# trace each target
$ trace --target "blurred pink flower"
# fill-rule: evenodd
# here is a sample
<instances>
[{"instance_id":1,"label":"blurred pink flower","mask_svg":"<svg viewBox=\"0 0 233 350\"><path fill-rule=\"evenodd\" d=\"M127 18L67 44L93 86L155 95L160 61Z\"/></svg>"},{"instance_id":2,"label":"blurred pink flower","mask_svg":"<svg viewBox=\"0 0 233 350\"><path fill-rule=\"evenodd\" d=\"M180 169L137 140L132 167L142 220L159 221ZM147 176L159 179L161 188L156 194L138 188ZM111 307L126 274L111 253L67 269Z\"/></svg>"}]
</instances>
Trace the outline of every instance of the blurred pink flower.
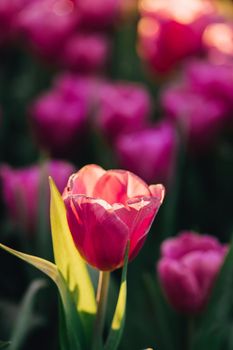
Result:
<instances>
[{"instance_id":1,"label":"blurred pink flower","mask_svg":"<svg viewBox=\"0 0 233 350\"><path fill-rule=\"evenodd\" d=\"M18 14L28 2L30 0L1 0L0 3L0 44L4 43L8 40L12 38L16 35L16 24L15 26L16 19Z\"/></svg>"},{"instance_id":2,"label":"blurred pink flower","mask_svg":"<svg viewBox=\"0 0 233 350\"><path fill-rule=\"evenodd\" d=\"M60 192L62 192L66 185L68 178L74 171L74 166L67 162L61 161L51 161L45 163L42 165L35 165L23 168L15 169L8 166L2 166L0 172L2 183L3 198L10 217L13 223L27 232L35 232L37 227L39 210L41 187L45 181L46 191L43 197L44 205L48 208L47 212L49 215L49 195L48 176L52 176Z\"/></svg>"},{"instance_id":3,"label":"blurred pink flower","mask_svg":"<svg viewBox=\"0 0 233 350\"><path fill-rule=\"evenodd\" d=\"M164 184L169 184L174 174L174 170L178 144L176 132L171 123L164 121L152 127L136 132L130 134L122 135L118 138L115 147L115 151L121 167L123 167L135 173L148 182L160 182Z\"/></svg>"},{"instance_id":4,"label":"blurred pink flower","mask_svg":"<svg viewBox=\"0 0 233 350\"><path fill-rule=\"evenodd\" d=\"M227 112L228 109L230 113L233 106L233 62L229 61L222 64L220 62L219 64L212 62L209 60L194 60L186 64L184 71L184 73L187 83L191 86L193 90L198 92L200 94L208 97L214 99L212 100L223 102Z\"/></svg>"},{"instance_id":5,"label":"blurred pink flower","mask_svg":"<svg viewBox=\"0 0 233 350\"><path fill-rule=\"evenodd\" d=\"M90 108L89 97L90 81L81 78L80 82L78 78L67 75L64 76L59 78L52 89L42 95L34 102L29 111L32 121L33 128L40 145L54 155L59 156L70 156L78 144L80 144L80 139L86 129L88 115ZM85 88L85 81L87 85Z\"/></svg>"},{"instance_id":6,"label":"blurred pink flower","mask_svg":"<svg viewBox=\"0 0 233 350\"><path fill-rule=\"evenodd\" d=\"M164 198L164 189L162 185L153 185L149 186L135 175L127 171L121 170L112 170L106 171L102 168L96 165L87 165L75 174L71 176L63 195L64 200L67 212L67 219L74 242L82 257L91 265L99 269L108 271L116 269L122 266L124 262L124 256L128 240L130 242L129 259L133 259L142 247L154 219Z\"/></svg>"},{"instance_id":7,"label":"blurred pink flower","mask_svg":"<svg viewBox=\"0 0 233 350\"><path fill-rule=\"evenodd\" d=\"M222 244L214 237L207 235L202 235L192 232L183 232L177 237L168 239L164 241L161 247L161 257L157 267L158 276L163 290L170 304L178 311L187 314L195 314L201 312L207 303L216 278L223 263L227 250L227 246Z\"/></svg>"},{"instance_id":8,"label":"blurred pink flower","mask_svg":"<svg viewBox=\"0 0 233 350\"><path fill-rule=\"evenodd\" d=\"M93 72L101 70L104 68L107 62L109 51L110 53L110 43L107 37L101 34L91 33L77 33L70 37L65 44L59 56L60 56L59 60L62 66L67 69L71 69L76 71L85 72Z\"/></svg>"},{"instance_id":9,"label":"blurred pink flower","mask_svg":"<svg viewBox=\"0 0 233 350\"><path fill-rule=\"evenodd\" d=\"M78 13L80 25L82 28L85 27L95 29L105 29L114 25L118 20L120 15L121 5L121 0L76 0L78 9Z\"/></svg>"},{"instance_id":10,"label":"blurred pink flower","mask_svg":"<svg viewBox=\"0 0 233 350\"><path fill-rule=\"evenodd\" d=\"M151 103L149 93L144 87L137 84L122 82L116 83L107 83L102 85L99 94L99 108L96 117L96 123L100 129L110 142L113 142L121 133L130 132L142 129L146 125L149 118L149 114L151 109Z\"/></svg>"},{"instance_id":11,"label":"blurred pink flower","mask_svg":"<svg viewBox=\"0 0 233 350\"><path fill-rule=\"evenodd\" d=\"M193 0L181 0L177 1L173 0L142 0L140 4L141 14L141 19L138 26L139 40L139 52L141 57L149 64L150 68L156 72L162 73L166 73L173 69L177 63L179 63L186 58L193 55L198 55L204 51L202 40L203 31L209 23L215 20L216 16L213 6L209 1Z\"/></svg>"},{"instance_id":12,"label":"blurred pink flower","mask_svg":"<svg viewBox=\"0 0 233 350\"><path fill-rule=\"evenodd\" d=\"M29 2L19 14L17 23L18 27L22 34L23 38L26 38L34 51L43 57L54 59L59 54L61 47L74 30L77 24L76 8L73 0L35 0Z\"/></svg>"},{"instance_id":13,"label":"blurred pink flower","mask_svg":"<svg viewBox=\"0 0 233 350\"><path fill-rule=\"evenodd\" d=\"M193 151L200 150L208 150L209 147L214 144L222 129L225 123L226 108L224 104L220 101L206 97L206 95L194 91L185 85L180 84L168 87L162 94L161 99L167 117L177 125L181 130L183 132L189 146Z\"/></svg>"}]
</instances>

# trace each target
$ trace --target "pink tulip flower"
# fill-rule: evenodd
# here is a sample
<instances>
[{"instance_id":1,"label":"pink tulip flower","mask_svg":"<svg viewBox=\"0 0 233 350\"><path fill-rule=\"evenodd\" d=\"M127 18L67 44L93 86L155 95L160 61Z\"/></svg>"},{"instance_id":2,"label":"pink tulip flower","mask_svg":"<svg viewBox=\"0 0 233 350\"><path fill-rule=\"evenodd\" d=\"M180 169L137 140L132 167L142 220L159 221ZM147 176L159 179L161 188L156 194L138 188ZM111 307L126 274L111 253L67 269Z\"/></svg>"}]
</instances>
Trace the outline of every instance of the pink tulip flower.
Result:
<instances>
[{"instance_id":1,"label":"pink tulip flower","mask_svg":"<svg viewBox=\"0 0 233 350\"><path fill-rule=\"evenodd\" d=\"M48 176L52 176L58 188L62 193L69 177L74 170L74 167L70 163L62 161L51 161L41 165L43 166L35 165L18 169L14 169L7 166L1 166L1 178L2 182L3 198L10 217L12 221L16 226L20 227L29 233L35 232L38 221L40 194L42 181L46 181L46 192L44 195L44 205L47 206L47 211L49 215L49 195Z\"/></svg>"},{"instance_id":2,"label":"pink tulip flower","mask_svg":"<svg viewBox=\"0 0 233 350\"><path fill-rule=\"evenodd\" d=\"M73 0L35 0L29 2L27 6L20 13L17 20L18 27L23 36L28 42L34 51L41 56L54 61L59 54L62 46L73 32L77 25L76 8Z\"/></svg>"},{"instance_id":3,"label":"pink tulip flower","mask_svg":"<svg viewBox=\"0 0 233 350\"><path fill-rule=\"evenodd\" d=\"M119 82L121 83L109 83L103 84L102 88L100 88L99 99L99 109L96 116L96 122L99 128L110 142L113 142L120 134L134 131L142 129L147 123L147 122L151 108L150 96L146 89L142 86L136 84Z\"/></svg>"},{"instance_id":4,"label":"pink tulip flower","mask_svg":"<svg viewBox=\"0 0 233 350\"><path fill-rule=\"evenodd\" d=\"M177 137L175 129L170 122L164 121L153 127L144 129L144 130L128 134L122 135L118 138L114 148L121 167L123 167L135 173L148 182L160 182L168 185L170 182L174 173L175 162L177 153Z\"/></svg>"},{"instance_id":5,"label":"pink tulip flower","mask_svg":"<svg viewBox=\"0 0 233 350\"><path fill-rule=\"evenodd\" d=\"M158 275L162 288L169 303L178 311L189 315L200 313L204 308L208 301L215 281L224 260L227 250L227 246L222 244L214 237L207 235L202 235L192 232L182 232L179 236L165 240L161 247L161 257L157 267Z\"/></svg>"},{"instance_id":6,"label":"pink tulip flower","mask_svg":"<svg viewBox=\"0 0 233 350\"><path fill-rule=\"evenodd\" d=\"M119 18L121 10L121 0L76 0L77 3L80 26L94 29L105 29L112 26L116 23Z\"/></svg>"},{"instance_id":7,"label":"pink tulip flower","mask_svg":"<svg viewBox=\"0 0 233 350\"><path fill-rule=\"evenodd\" d=\"M233 63L229 60L223 63L216 63L209 60L193 60L186 64L184 71L184 74L188 85L192 87L192 89L200 94L212 99L216 101L222 102L227 110L231 112L233 105Z\"/></svg>"},{"instance_id":8,"label":"pink tulip flower","mask_svg":"<svg viewBox=\"0 0 233 350\"><path fill-rule=\"evenodd\" d=\"M36 136L41 146L55 156L70 156L74 147L75 147L79 144L81 136L85 130L89 111L88 94L89 87L85 88L77 78L72 79L68 76L64 76L57 81L58 87L54 86L51 90L41 96L34 102L29 111ZM81 79L84 84L85 80ZM79 86L79 90L75 88ZM73 86L74 90L70 87Z\"/></svg>"},{"instance_id":9,"label":"pink tulip flower","mask_svg":"<svg viewBox=\"0 0 233 350\"><path fill-rule=\"evenodd\" d=\"M123 170L112 170L106 171L102 168L96 165L87 165L75 174L70 177L67 187L63 193L63 197L67 212L67 218L70 230L75 244L81 255L88 263L94 267L104 271L110 271L118 268L122 266L124 261L124 256L128 241L130 242L129 259L131 260L137 255L145 240L154 218L164 198L164 187L161 185L153 185L149 186L134 174Z\"/></svg>"},{"instance_id":10,"label":"pink tulip flower","mask_svg":"<svg viewBox=\"0 0 233 350\"><path fill-rule=\"evenodd\" d=\"M78 71L84 73L95 72L103 69L106 65L108 57L110 50L110 44L106 36L99 34L88 33L83 34L81 33L77 33L69 38L64 45L63 50L59 54L60 58L59 59L61 65L67 69Z\"/></svg>"},{"instance_id":11,"label":"pink tulip flower","mask_svg":"<svg viewBox=\"0 0 233 350\"><path fill-rule=\"evenodd\" d=\"M169 87L163 92L161 97L162 105L168 118L176 124L182 131L187 141L189 148L194 152L199 151L208 150L215 142L224 126L225 122L226 109L224 103L221 101L209 98L204 93L202 94L189 87L185 85L176 85Z\"/></svg>"},{"instance_id":12,"label":"pink tulip flower","mask_svg":"<svg viewBox=\"0 0 233 350\"><path fill-rule=\"evenodd\" d=\"M19 13L24 7L28 2L30 0L1 0L0 3L0 44L4 43L10 39L14 38L16 35L17 28L16 27L16 20Z\"/></svg>"}]
</instances>

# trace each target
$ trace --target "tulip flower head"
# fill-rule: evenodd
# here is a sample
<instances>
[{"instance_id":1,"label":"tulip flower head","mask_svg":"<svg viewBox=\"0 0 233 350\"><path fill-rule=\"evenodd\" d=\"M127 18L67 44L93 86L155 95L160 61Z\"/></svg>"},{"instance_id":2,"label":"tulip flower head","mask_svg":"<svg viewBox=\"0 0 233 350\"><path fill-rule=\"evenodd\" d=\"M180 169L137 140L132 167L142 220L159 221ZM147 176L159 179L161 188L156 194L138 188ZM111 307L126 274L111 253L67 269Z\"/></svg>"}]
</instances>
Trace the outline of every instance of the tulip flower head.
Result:
<instances>
[{"instance_id":1,"label":"tulip flower head","mask_svg":"<svg viewBox=\"0 0 233 350\"><path fill-rule=\"evenodd\" d=\"M124 134L119 137L115 145L115 150L121 166L129 170L134 172L148 182L161 182L168 185L171 181L175 170L175 162L177 154L177 137L175 129L169 121L163 121L152 127L143 129L143 130L128 134ZM143 157L138 162L138 156L143 148Z\"/></svg>"},{"instance_id":2,"label":"tulip flower head","mask_svg":"<svg viewBox=\"0 0 233 350\"><path fill-rule=\"evenodd\" d=\"M147 123L151 107L150 96L148 92L142 85L122 82L104 84L100 90L99 106L99 110L96 118L98 126L103 133L110 142L113 142L117 137L123 133L128 133L142 129Z\"/></svg>"},{"instance_id":3,"label":"tulip flower head","mask_svg":"<svg viewBox=\"0 0 233 350\"><path fill-rule=\"evenodd\" d=\"M87 73L102 70L106 64L109 52L110 52L110 44L106 36L99 34L87 34L77 33L69 38L66 43L63 50L60 54L60 62L63 67L76 71L85 72Z\"/></svg>"},{"instance_id":4,"label":"tulip flower head","mask_svg":"<svg viewBox=\"0 0 233 350\"><path fill-rule=\"evenodd\" d=\"M207 303L213 286L220 269L223 263L227 250L227 246L222 244L214 237L207 235L202 235L192 232L183 232L177 237L169 239L162 243L161 252L161 257L157 269L160 282L163 290L170 304L178 311L187 314L196 314L202 311Z\"/></svg>"},{"instance_id":5,"label":"tulip flower head","mask_svg":"<svg viewBox=\"0 0 233 350\"><path fill-rule=\"evenodd\" d=\"M83 91L73 82L64 81L66 86L62 86L64 82L60 81L58 89L56 86L49 91L38 97L31 107L29 112L31 116L35 134L40 145L52 154L59 157L68 156L72 153L73 148L77 146L78 141L86 128L86 123L89 110L88 107L87 94ZM72 88L67 86L67 84L71 84L75 90L72 92ZM85 90L84 81L83 83L83 90Z\"/></svg>"},{"instance_id":6,"label":"tulip flower head","mask_svg":"<svg viewBox=\"0 0 233 350\"><path fill-rule=\"evenodd\" d=\"M185 85L176 85L168 87L162 94L162 104L166 112L168 119L173 122L181 129L187 140L188 145L191 150L195 152L198 151L208 150L216 141L225 123L226 107L222 101L211 98L200 93L189 87Z\"/></svg>"},{"instance_id":7,"label":"tulip flower head","mask_svg":"<svg viewBox=\"0 0 233 350\"><path fill-rule=\"evenodd\" d=\"M159 208L163 201L165 191L163 185L153 185L149 186L138 177L132 173L122 170L112 170L106 171L102 168L96 165L87 165L75 174L70 177L68 184L63 194L63 198L66 206L68 223L75 244L81 255L88 263L94 267L104 271L110 271L121 267L124 262L124 256L128 242L130 242L129 255L130 261L137 255L145 240L154 218L157 213Z\"/></svg>"}]
</instances>

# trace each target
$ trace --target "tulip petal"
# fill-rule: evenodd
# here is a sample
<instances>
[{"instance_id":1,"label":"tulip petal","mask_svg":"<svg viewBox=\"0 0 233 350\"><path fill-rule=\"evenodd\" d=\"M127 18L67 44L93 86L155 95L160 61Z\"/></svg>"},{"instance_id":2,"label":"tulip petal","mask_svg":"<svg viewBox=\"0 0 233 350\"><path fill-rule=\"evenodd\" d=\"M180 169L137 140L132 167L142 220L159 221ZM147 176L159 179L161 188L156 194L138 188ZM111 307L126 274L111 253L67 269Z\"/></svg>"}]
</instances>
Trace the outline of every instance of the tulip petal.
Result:
<instances>
[{"instance_id":1,"label":"tulip petal","mask_svg":"<svg viewBox=\"0 0 233 350\"><path fill-rule=\"evenodd\" d=\"M208 251L204 253L200 251L196 251L185 255L181 260L183 265L190 269L195 277L202 293L202 302L200 307L204 306L208 298L211 289L223 262L223 255L217 251L211 250L213 251Z\"/></svg>"},{"instance_id":2,"label":"tulip petal","mask_svg":"<svg viewBox=\"0 0 233 350\"><path fill-rule=\"evenodd\" d=\"M137 198L133 199L127 201L127 206L113 206L116 214L129 228L130 246L130 251L129 256L131 261L135 257L142 246L146 237L146 236L149 231L154 218L160 206L161 202L160 198L146 197L141 198Z\"/></svg>"},{"instance_id":3,"label":"tulip petal","mask_svg":"<svg viewBox=\"0 0 233 350\"><path fill-rule=\"evenodd\" d=\"M106 201L86 197L84 196L73 196L64 200L67 208L67 218L74 241L80 253L89 264L101 270L111 270L122 266L124 258L124 254L129 236L129 230L127 226L115 213L112 207Z\"/></svg>"},{"instance_id":4,"label":"tulip petal","mask_svg":"<svg viewBox=\"0 0 233 350\"><path fill-rule=\"evenodd\" d=\"M94 197L102 198L111 204L118 203L125 203L128 198L142 196L150 196L150 192L147 184L138 177L132 173L128 171L118 170L109 170L102 176L96 184L94 191L93 196Z\"/></svg>"},{"instance_id":5,"label":"tulip petal","mask_svg":"<svg viewBox=\"0 0 233 350\"><path fill-rule=\"evenodd\" d=\"M165 196L165 189L163 185L162 184L159 184L155 185L150 185L149 188L150 191L152 196L155 197L160 198L161 203L161 205L163 201Z\"/></svg>"},{"instance_id":6,"label":"tulip petal","mask_svg":"<svg viewBox=\"0 0 233 350\"><path fill-rule=\"evenodd\" d=\"M67 192L72 191L72 193L84 194L85 195L89 196L93 196L93 191L95 187L96 183L102 175L103 175L107 172L104 169L99 166L92 164L90 165L84 166L84 167L77 172L77 173L70 177L65 193L65 197L67 194Z\"/></svg>"}]
</instances>

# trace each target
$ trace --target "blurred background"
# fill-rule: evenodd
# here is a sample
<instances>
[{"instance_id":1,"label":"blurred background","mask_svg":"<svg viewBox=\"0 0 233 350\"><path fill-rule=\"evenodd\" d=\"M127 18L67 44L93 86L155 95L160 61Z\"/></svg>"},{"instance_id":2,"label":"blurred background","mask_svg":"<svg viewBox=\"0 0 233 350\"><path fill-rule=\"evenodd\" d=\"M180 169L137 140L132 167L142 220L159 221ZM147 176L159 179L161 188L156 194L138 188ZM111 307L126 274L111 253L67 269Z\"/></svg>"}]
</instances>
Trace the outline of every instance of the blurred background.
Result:
<instances>
[{"instance_id":1,"label":"blurred background","mask_svg":"<svg viewBox=\"0 0 233 350\"><path fill-rule=\"evenodd\" d=\"M229 242L233 229L232 201L233 193L233 2L228 0L5 0L0 0L0 174L1 185L0 241L16 249L53 260L49 224L49 191L47 178L51 175L62 193L70 175L85 164L96 163L106 168L124 168L136 173L148 183L163 183L166 188L166 199L158 215L143 249L137 258L129 267L129 288L126 326L120 349L142 349L148 346L164 350L188 349L185 335L187 324L185 316L171 310L164 300L156 279L156 264L160 255L160 245L163 240L184 230L193 230L215 236L223 243ZM13 257L0 252L0 341L14 339L11 349L58 349L57 291L48 281L42 282L43 276ZM110 321L116 297L120 274L117 270L114 275L108 316ZM228 348L233 350L233 339L227 340ZM228 325L233 325L232 313L228 318ZM163 318L169 316L170 324ZM92 271L95 281L96 273Z\"/></svg>"}]
</instances>

